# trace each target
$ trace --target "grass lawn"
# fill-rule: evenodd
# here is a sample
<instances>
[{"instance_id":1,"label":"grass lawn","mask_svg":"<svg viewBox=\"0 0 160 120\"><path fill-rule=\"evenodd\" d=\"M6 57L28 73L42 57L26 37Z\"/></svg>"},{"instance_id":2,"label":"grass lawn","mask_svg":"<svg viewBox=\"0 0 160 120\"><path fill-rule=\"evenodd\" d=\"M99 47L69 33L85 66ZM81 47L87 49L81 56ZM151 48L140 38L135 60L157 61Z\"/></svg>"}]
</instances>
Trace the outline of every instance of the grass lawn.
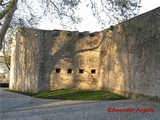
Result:
<instances>
[{"instance_id":1,"label":"grass lawn","mask_svg":"<svg viewBox=\"0 0 160 120\"><path fill-rule=\"evenodd\" d=\"M35 93L29 93L21 92L13 91L9 90L9 91L18 93L31 96L36 98L51 99L69 100L117 100L126 99L125 97L120 95L105 91L95 91L81 90L71 89L67 89L65 90L61 90L47 91Z\"/></svg>"}]
</instances>

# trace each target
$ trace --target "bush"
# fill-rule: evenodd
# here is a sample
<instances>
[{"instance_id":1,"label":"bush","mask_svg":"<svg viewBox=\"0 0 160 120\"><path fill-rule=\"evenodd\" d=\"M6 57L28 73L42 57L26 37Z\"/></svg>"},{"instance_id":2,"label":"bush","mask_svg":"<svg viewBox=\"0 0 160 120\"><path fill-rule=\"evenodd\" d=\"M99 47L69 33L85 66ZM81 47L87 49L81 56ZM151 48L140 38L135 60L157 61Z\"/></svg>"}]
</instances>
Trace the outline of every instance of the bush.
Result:
<instances>
[{"instance_id":1,"label":"bush","mask_svg":"<svg viewBox=\"0 0 160 120\"><path fill-rule=\"evenodd\" d=\"M0 83L0 87L9 87L9 83Z\"/></svg>"}]
</instances>

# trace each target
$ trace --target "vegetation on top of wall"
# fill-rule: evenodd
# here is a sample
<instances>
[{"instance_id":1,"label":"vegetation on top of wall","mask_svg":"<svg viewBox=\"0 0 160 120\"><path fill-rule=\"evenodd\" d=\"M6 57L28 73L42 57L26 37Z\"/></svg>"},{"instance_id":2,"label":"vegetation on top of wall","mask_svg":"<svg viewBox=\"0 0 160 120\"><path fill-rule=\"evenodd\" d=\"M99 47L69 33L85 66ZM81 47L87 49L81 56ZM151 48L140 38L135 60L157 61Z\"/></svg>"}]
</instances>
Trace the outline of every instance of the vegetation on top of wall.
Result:
<instances>
[{"instance_id":1,"label":"vegetation on top of wall","mask_svg":"<svg viewBox=\"0 0 160 120\"><path fill-rule=\"evenodd\" d=\"M109 30L113 31L114 27L112 24L109 28Z\"/></svg>"}]
</instances>

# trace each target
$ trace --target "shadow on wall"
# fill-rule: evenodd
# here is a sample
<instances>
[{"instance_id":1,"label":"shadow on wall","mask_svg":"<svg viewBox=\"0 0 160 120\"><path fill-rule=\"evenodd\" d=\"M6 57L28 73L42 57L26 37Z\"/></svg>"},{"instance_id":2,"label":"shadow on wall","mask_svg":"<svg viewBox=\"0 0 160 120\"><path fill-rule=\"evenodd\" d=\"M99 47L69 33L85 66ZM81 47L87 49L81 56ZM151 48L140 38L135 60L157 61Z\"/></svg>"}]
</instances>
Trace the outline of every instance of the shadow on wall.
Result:
<instances>
[{"instance_id":1,"label":"shadow on wall","mask_svg":"<svg viewBox=\"0 0 160 120\"><path fill-rule=\"evenodd\" d=\"M15 77L14 80L17 84L17 86L13 85L15 87L20 87L17 89L26 89L28 90L38 86L38 91L53 89L62 89L67 88L74 87L82 89L90 89L94 90L99 89L105 89L129 96L140 94L141 95L156 96L160 97L160 60L159 62L160 56L160 21L160 10L159 8L142 15L136 17L126 22L117 25L101 32L94 33L84 32L85 33L63 31L57 30L52 31L36 30L28 30L32 34L24 35L24 39L21 39L21 33L17 40L16 52L14 53L14 57L16 57L20 60L15 61L14 71L12 75ZM18 40L23 40L20 47L21 41ZM33 80L36 79L37 83ZM23 65L19 65L22 63Z\"/></svg>"},{"instance_id":2,"label":"shadow on wall","mask_svg":"<svg viewBox=\"0 0 160 120\"><path fill-rule=\"evenodd\" d=\"M74 87L84 89L91 89L93 90L98 88L98 70L100 49L102 42L104 39L102 37L102 33L95 33L89 34L89 32L88 32L81 33L77 32L59 31L55 30L57 31L52 31L52 35L46 35L44 36L49 36L50 39L46 42L46 46L43 48L47 48L44 53L44 60L45 58L44 69L45 69L43 79L47 80L45 82L49 83L50 89L58 89L69 88ZM68 74L67 70L70 70L68 69L72 70L72 73ZM57 70L59 70L58 74ZM50 42L52 43L47 43Z\"/></svg>"},{"instance_id":3,"label":"shadow on wall","mask_svg":"<svg viewBox=\"0 0 160 120\"><path fill-rule=\"evenodd\" d=\"M30 32L27 30L28 33L23 29L17 33L17 35L15 43L16 48L13 54L14 54L12 60L14 60L14 65L12 64L13 67L15 65L13 72L14 72L14 83L11 84L11 88L15 90L24 91L29 92L30 91L34 92L36 87L35 76L36 70L37 70L35 65L36 65L37 58L34 56L37 56L35 43L35 40L31 40L34 38L34 33Z\"/></svg>"},{"instance_id":4,"label":"shadow on wall","mask_svg":"<svg viewBox=\"0 0 160 120\"><path fill-rule=\"evenodd\" d=\"M104 43L102 44L101 53L100 60L99 58L100 64L100 79L102 79L102 82L106 88L117 93L126 95L126 96L135 98L140 97L144 95L149 96L153 96L155 97L160 96L159 90L160 86L160 72L159 68L160 64L159 58L160 59L159 51L160 51L160 30L158 26L160 26L158 20L160 20L160 17L156 17L157 13L152 11L146 14L144 14L128 21L115 26L108 30L107 34L106 34Z\"/></svg>"}]
</instances>

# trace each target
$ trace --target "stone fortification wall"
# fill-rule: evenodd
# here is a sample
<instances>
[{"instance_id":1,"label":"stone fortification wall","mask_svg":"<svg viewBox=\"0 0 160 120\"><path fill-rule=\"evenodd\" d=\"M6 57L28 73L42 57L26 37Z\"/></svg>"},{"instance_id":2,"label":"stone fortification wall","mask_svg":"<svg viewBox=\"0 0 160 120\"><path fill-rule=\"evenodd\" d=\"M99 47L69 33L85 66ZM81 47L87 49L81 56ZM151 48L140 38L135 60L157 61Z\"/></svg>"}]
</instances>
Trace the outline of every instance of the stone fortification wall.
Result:
<instances>
[{"instance_id":1,"label":"stone fortification wall","mask_svg":"<svg viewBox=\"0 0 160 120\"><path fill-rule=\"evenodd\" d=\"M93 90L98 89L98 70L99 60L100 39L98 39L102 36L98 33L92 33L92 35L88 32L78 33L80 32L74 31L76 32L64 31L55 30L53 31L49 31L47 32L45 37L43 46L44 50L43 69L43 81L41 85L42 90L50 88L51 90L58 89L71 88L73 87L83 89L91 89ZM44 83L46 83L50 86L45 88L42 88Z\"/></svg>"},{"instance_id":2,"label":"stone fortification wall","mask_svg":"<svg viewBox=\"0 0 160 120\"><path fill-rule=\"evenodd\" d=\"M50 90L70 88L74 87L82 89L90 89L94 90L99 89L98 84L98 75L99 61L101 41L102 33L92 33L86 32L80 33L76 31L75 32L55 30L51 31L40 30L26 29L23 28L18 31L16 36L14 48L12 52L12 61L11 74L10 89L14 89L16 90L33 92L46 90Z\"/></svg>"},{"instance_id":3,"label":"stone fortification wall","mask_svg":"<svg viewBox=\"0 0 160 120\"><path fill-rule=\"evenodd\" d=\"M108 89L118 93L124 94L130 97L132 96L135 97L138 95L143 96L143 95L150 96L156 96L160 97L160 21L160 8L157 9L136 17L124 23L115 26L105 31L103 31L105 35L105 39L102 45L100 63L102 63L100 70L101 70L101 74L99 78L102 82L104 86Z\"/></svg>"},{"instance_id":4,"label":"stone fortification wall","mask_svg":"<svg viewBox=\"0 0 160 120\"><path fill-rule=\"evenodd\" d=\"M11 71L11 77L10 88L17 90L34 92L46 90L62 89L75 87L75 88L95 90L103 89L107 89L130 97L140 95L151 96L156 97L156 96L160 97L160 21L160 7L154 10L136 17L128 21L109 28L100 32L91 33L87 32L68 31L52 30L54 31L24 29L16 33L15 45L13 48Z\"/></svg>"},{"instance_id":5,"label":"stone fortification wall","mask_svg":"<svg viewBox=\"0 0 160 120\"><path fill-rule=\"evenodd\" d=\"M34 30L29 29L27 30L19 29L13 41L12 48L11 66L10 77L10 89L14 90L30 92L37 92L38 90L38 78L39 78L38 74L39 70L38 70L40 66L39 65L39 54L38 54L40 50L39 38L36 38L36 31Z\"/></svg>"}]
</instances>

